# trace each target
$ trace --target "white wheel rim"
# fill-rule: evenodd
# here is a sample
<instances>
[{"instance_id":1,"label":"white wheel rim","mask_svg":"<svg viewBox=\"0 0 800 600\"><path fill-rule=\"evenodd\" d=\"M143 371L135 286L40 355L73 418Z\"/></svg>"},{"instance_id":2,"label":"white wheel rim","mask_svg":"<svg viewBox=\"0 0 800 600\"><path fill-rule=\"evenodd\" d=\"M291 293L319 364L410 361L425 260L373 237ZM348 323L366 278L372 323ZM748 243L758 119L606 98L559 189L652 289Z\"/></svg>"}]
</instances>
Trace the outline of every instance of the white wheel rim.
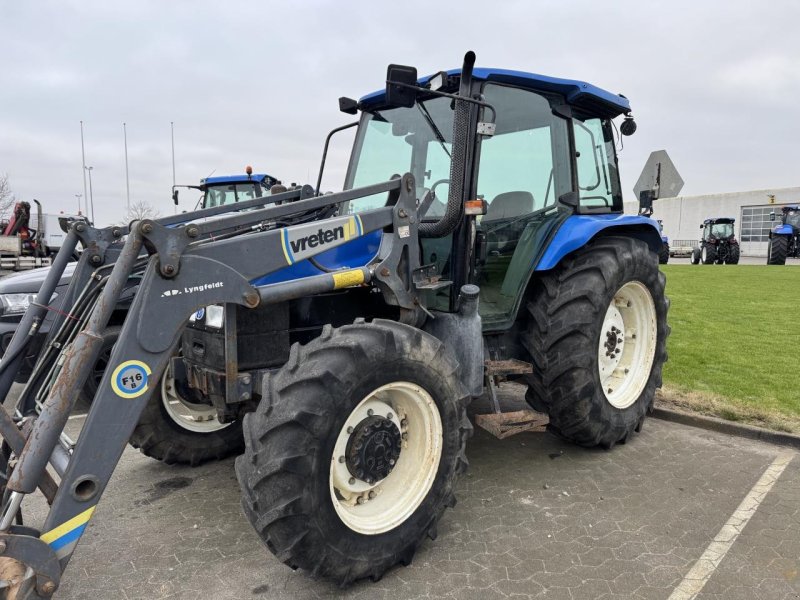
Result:
<instances>
[{"instance_id":1,"label":"white wheel rim","mask_svg":"<svg viewBox=\"0 0 800 600\"><path fill-rule=\"evenodd\" d=\"M657 333L656 328L657 320L654 301L647 287L637 281L629 281L616 293L607 310L601 331L598 349L598 360L600 380L605 397L610 404L618 409L624 409L634 404L643 391L649 378L655 355Z\"/></svg>"},{"instance_id":2,"label":"white wheel rim","mask_svg":"<svg viewBox=\"0 0 800 600\"><path fill-rule=\"evenodd\" d=\"M329 483L332 502L340 519L352 530L365 535L376 535L392 530L407 520L424 500L433 485L441 458L443 443L442 423L438 408L430 394L420 386L412 383L399 381L379 387L361 401L348 417L337 438L331 460ZM353 476L344 460L350 435L362 421L372 415L378 415L390 420L402 435L400 454L393 468L384 479L370 484Z\"/></svg>"},{"instance_id":3,"label":"white wheel rim","mask_svg":"<svg viewBox=\"0 0 800 600\"><path fill-rule=\"evenodd\" d=\"M703 247L701 253L701 261L704 263L708 262L707 261L707 251L706 247Z\"/></svg>"},{"instance_id":4,"label":"white wheel rim","mask_svg":"<svg viewBox=\"0 0 800 600\"><path fill-rule=\"evenodd\" d=\"M162 379L161 386L161 394L162 402L168 414L173 421L182 428L195 433L211 433L228 427L233 423L221 423L218 419L216 408L210 406L191 403L183 399L177 391L170 367L168 366Z\"/></svg>"}]
</instances>

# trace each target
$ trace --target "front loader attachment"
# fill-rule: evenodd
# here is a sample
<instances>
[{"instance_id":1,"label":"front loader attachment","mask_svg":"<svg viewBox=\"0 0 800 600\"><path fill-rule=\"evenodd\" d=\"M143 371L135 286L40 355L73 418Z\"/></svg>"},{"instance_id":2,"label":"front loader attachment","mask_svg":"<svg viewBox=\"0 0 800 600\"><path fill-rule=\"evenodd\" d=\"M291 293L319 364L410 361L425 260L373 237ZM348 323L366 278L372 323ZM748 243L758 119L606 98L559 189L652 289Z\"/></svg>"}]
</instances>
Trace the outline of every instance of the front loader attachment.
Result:
<instances>
[{"instance_id":1,"label":"front loader attachment","mask_svg":"<svg viewBox=\"0 0 800 600\"><path fill-rule=\"evenodd\" d=\"M318 197L309 186L247 202L160 219L134 222L129 228L94 229L83 223L74 224L35 302L30 306L0 365L0 393L5 399L28 341L44 318L51 296L77 243L85 247L58 315L13 415L0 410L0 434L7 445L7 476L0 515L0 588L11 598L50 598L58 588L61 576L93 514L142 411L167 366L190 314L211 304L237 305L247 308L368 283L380 288L386 302L399 308L402 320L418 321L426 303L418 290L420 265L413 177L406 175L388 182ZM382 231L380 251L367 265L260 287L250 282L344 243L359 235ZM135 278L138 288L78 439L74 443L64 432L66 422L101 350L103 336L121 293ZM44 522L35 527L20 525L24 498L39 488L51 506ZM354 215L335 216L338 207L349 200L386 192L387 206Z\"/></svg>"}]
</instances>

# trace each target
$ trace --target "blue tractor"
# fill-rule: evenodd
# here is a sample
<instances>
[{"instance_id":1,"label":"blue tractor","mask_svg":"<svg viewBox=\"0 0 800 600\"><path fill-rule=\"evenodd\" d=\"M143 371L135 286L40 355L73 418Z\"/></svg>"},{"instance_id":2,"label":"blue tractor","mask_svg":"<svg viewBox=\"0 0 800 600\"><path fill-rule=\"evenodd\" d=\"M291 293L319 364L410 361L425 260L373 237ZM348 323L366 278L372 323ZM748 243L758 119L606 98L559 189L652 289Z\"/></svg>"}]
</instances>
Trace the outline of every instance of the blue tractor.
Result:
<instances>
[{"instance_id":1,"label":"blue tractor","mask_svg":"<svg viewBox=\"0 0 800 600\"><path fill-rule=\"evenodd\" d=\"M468 466L464 448L472 431L466 405L505 378L527 383L527 402L549 418L550 431L583 446L610 448L639 432L661 383L668 334L665 277L657 265L662 240L655 220L623 213L614 118L624 136L636 130L628 100L587 83L504 69L475 68L471 51L460 68L419 78L414 67L389 65L385 88L357 99L340 98L340 110L359 118L337 129L357 128L343 191L325 195L311 185L228 206L130 224L130 231L89 232L85 227L71 231L72 245L92 233L100 241L82 256L60 312L76 317L68 323L72 337L47 345L64 351L53 362L59 369L41 403L17 406L24 429L1 412L0 429L12 455L0 528L9 545L4 557L21 563L51 595L128 441L152 454L156 423L167 408L157 384L168 370L175 393L196 409L215 412L217 429L195 428L163 440L170 461L210 459L245 450L235 463L245 513L267 548L286 564L345 585L361 578L378 579L395 564L409 564L424 538L433 538L445 509L454 506L456 483ZM138 272L142 278L74 449L62 432L75 397L88 377L125 282ZM42 315L62 262L58 260L7 349L6 370L22 352L29 323ZM13 528L24 497L39 487L53 504L41 530ZM57 486L46 471L48 460L60 477ZM88 276L103 267L105 276Z\"/></svg>"},{"instance_id":2,"label":"blue tractor","mask_svg":"<svg viewBox=\"0 0 800 600\"><path fill-rule=\"evenodd\" d=\"M173 185L172 197L176 207L179 203L179 187L200 190L202 193L196 204L195 208L208 208L242 202L265 196L274 185L279 185L280 181L274 177L265 173L253 173L252 167L248 165L244 174L224 176L210 176L201 180L200 185ZM281 185L280 191L286 191Z\"/></svg>"},{"instance_id":3,"label":"blue tractor","mask_svg":"<svg viewBox=\"0 0 800 600\"><path fill-rule=\"evenodd\" d=\"M767 261L767 265L784 265L787 257L800 258L800 205L782 206L781 223L770 231ZM771 215L771 220L775 219L774 211Z\"/></svg>"}]
</instances>

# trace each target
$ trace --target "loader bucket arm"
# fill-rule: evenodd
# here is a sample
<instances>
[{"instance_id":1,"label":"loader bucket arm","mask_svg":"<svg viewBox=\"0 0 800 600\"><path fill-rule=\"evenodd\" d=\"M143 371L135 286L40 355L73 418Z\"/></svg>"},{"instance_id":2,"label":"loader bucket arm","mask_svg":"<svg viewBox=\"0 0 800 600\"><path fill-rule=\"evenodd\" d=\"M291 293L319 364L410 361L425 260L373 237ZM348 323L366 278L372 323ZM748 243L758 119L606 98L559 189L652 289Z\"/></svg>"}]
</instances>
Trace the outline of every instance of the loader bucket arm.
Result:
<instances>
[{"instance_id":1,"label":"loader bucket arm","mask_svg":"<svg viewBox=\"0 0 800 600\"><path fill-rule=\"evenodd\" d=\"M49 598L59 586L60 577L93 513L147 401L164 370L190 314L205 305L227 303L254 309L258 305L371 282L381 288L387 301L409 312L424 310L425 299L415 282L415 273L420 269L414 178L409 174L392 181L325 196L307 196L295 191L237 205L206 210L155 221L133 222L123 246L113 240L123 236L123 230L94 233L95 240L85 240L97 253L85 252L67 294L74 305L82 300L81 286L97 278L96 271L107 264L109 272L84 325L58 357L58 371L36 418L23 434L8 414L0 420L0 432L6 440L15 439L12 448L17 460L8 479L8 498L0 515L0 544L5 544L4 560L15 561L25 567L25 594L31 598ZM257 288L249 281L292 264L285 250L294 242L297 260L307 259L349 240L335 232L349 230L357 219L359 232L383 231L380 252L371 262L360 267ZM76 399L100 351L102 337L122 289L132 273L144 265L144 274L73 452L63 446L63 430ZM387 206L355 215L342 216L277 228L274 221L382 192L388 193ZM51 509L40 529L20 528L11 524L25 496L47 485L46 468L49 462L61 478L56 490L50 489ZM80 236L76 224L55 262L56 266L23 322L33 322L42 316L50 292ZM192 220L218 214L220 219L196 223ZM273 207L267 204L290 197L294 200ZM22 348L24 335L19 328L20 339L11 343ZM14 362L4 359L2 368L10 371ZM327 244L309 243L323 236ZM72 318L73 305L62 308ZM239 212L244 206L255 210Z\"/></svg>"}]
</instances>

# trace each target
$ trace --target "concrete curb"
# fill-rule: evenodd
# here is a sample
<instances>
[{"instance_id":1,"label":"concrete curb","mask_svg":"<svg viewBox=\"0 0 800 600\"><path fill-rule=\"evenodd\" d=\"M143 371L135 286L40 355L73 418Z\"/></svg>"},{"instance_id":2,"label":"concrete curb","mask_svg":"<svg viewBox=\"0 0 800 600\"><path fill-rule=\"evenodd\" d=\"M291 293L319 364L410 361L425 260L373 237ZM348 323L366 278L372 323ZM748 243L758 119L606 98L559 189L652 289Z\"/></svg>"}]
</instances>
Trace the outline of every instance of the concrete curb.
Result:
<instances>
[{"instance_id":1,"label":"concrete curb","mask_svg":"<svg viewBox=\"0 0 800 600\"><path fill-rule=\"evenodd\" d=\"M653 417L672 422L713 431L760 441L776 445L789 447L800 450L800 435L773 431L758 427L736 423L713 417L656 407L651 414Z\"/></svg>"}]
</instances>

